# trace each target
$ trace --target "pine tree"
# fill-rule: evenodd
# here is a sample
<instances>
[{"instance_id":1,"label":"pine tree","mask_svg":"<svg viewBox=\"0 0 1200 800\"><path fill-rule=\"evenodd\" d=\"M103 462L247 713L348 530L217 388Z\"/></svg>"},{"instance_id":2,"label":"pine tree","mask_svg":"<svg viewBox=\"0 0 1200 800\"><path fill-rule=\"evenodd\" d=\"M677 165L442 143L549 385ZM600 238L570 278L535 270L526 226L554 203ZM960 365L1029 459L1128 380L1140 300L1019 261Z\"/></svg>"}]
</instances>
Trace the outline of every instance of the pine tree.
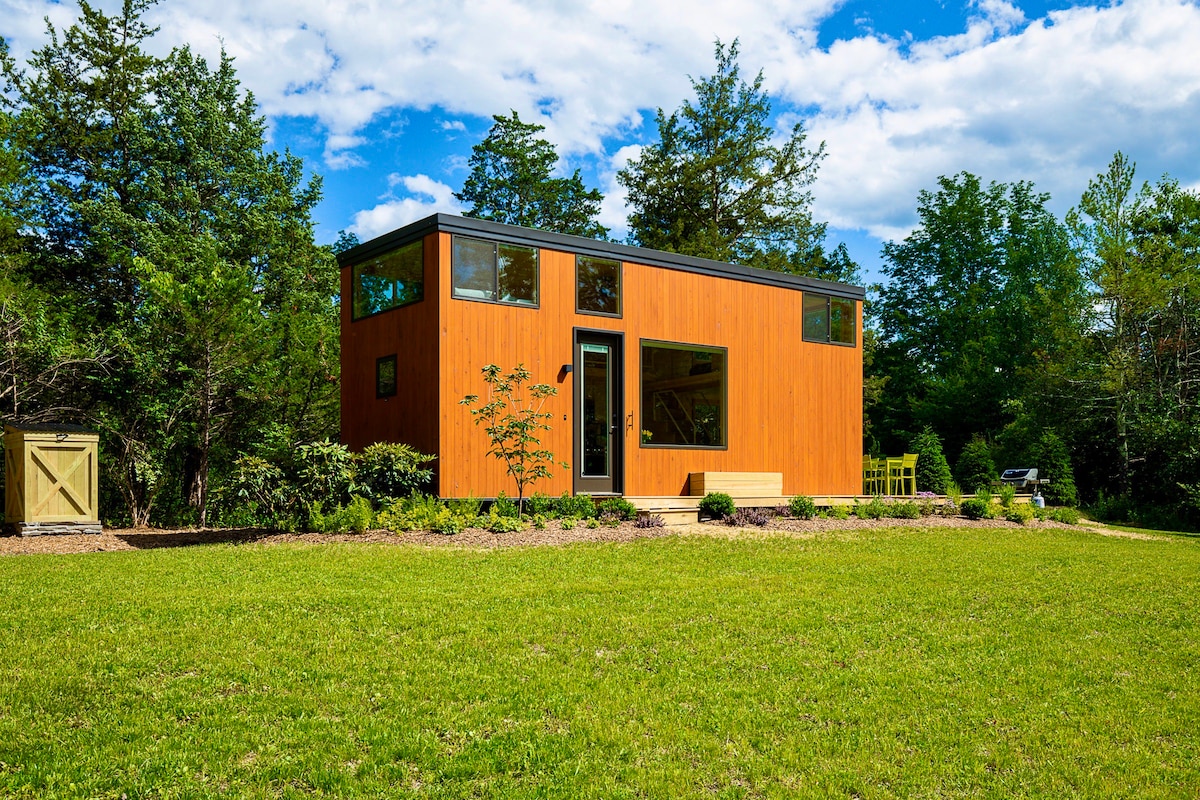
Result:
<instances>
[{"instance_id":1,"label":"pine tree","mask_svg":"<svg viewBox=\"0 0 1200 800\"><path fill-rule=\"evenodd\" d=\"M469 162L471 171L456 199L471 206L466 216L537 229L603 239L609 231L595 220L604 196L597 190L585 188L578 169L567 178L552 177L560 158L550 141L536 137L545 127L541 125L522 122L514 109L509 117L496 115L487 137L474 147Z\"/></svg>"}]
</instances>

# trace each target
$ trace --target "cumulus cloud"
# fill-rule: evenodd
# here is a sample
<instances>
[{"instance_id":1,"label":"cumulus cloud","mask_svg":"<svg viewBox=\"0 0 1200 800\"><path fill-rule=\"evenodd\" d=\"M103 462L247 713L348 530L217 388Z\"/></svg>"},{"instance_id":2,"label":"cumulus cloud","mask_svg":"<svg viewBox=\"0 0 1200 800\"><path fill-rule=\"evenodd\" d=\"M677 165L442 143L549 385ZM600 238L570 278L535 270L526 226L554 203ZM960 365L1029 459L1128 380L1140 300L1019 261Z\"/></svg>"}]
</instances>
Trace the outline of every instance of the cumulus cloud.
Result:
<instances>
[{"instance_id":1,"label":"cumulus cloud","mask_svg":"<svg viewBox=\"0 0 1200 800\"><path fill-rule=\"evenodd\" d=\"M349 230L365 241L435 213L461 214L465 209L453 196L452 188L423 174L404 176L393 174L388 176L388 183L391 190L402 189L404 197L396 197L393 191L381 198L382 202L369 209L361 210L355 214L353 223Z\"/></svg>"},{"instance_id":2,"label":"cumulus cloud","mask_svg":"<svg viewBox=\"0 0 1200 800\"><path fill-rule=\"evenodd\" d=\"M467 129L458 117L484 119L513 110L539 124L572 164L587 164L607 196L601 220L615 230L624 230L624 197L613 177L634 147L654 137L642 124L646 110L675 108L692 93L687 78L711 73L713 39L741 40L743 70L751 76L761 67L778 111L805 123L814 142L825 139L829 151L814 189L817 215L838 227L865 230L883 238L905 233L913 223L915 194L941 175L967 169L996 180L1033 179L1065 209L1118 148L1134 157L1146 178L1169 172L1187 186L1200 181L1200 8L1188 0L1137 0L1071 8L1031 21L1013 0L961 0L970 11L964 31L919 42L872 31L819 48L816 32L842 0L757 0L747 1L533 3L528 0L486 0L466 6L434 0L381 4L357 0L260 0L250 5L174 0L152 7L149 21L162 27L158 47L185 41L209 57L224 49L235 57L239 75L270 117L314 117L324 134L325 169L361 166L364 141L406 135L402 112L437 109L445 135ZM449 188L425 175L407 175L404 197L389 197L355 217L356 232L377 232L435 209L453 210ZM0 0L0 29L19 58L42 42L42 15L66 25L75 9L54 0Z\"/></svg>"}]
</instances>

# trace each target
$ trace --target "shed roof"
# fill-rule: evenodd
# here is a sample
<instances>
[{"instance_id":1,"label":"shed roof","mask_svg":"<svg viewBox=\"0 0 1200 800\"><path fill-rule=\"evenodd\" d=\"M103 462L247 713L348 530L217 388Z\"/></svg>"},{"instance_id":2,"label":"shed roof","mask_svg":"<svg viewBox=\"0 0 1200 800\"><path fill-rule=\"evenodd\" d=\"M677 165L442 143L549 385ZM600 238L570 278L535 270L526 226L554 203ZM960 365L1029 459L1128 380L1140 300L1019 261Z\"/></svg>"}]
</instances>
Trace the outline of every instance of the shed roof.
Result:
<instances>
[{"instance_id":1,"label":"shed roof","mask_svg":"<svg viewBox=\"0 0 1200 800\"><path fill-rule=\"evenodd\" d=\"M647 265L796 290L810 290L861 301L865 296L864 288L847 284L638 247L453 215L438 213L356 246L338 255L339 266L345 267L377 256L434 232L441 232L484 237L492 240Z\"/></svg>"}]
</instances>

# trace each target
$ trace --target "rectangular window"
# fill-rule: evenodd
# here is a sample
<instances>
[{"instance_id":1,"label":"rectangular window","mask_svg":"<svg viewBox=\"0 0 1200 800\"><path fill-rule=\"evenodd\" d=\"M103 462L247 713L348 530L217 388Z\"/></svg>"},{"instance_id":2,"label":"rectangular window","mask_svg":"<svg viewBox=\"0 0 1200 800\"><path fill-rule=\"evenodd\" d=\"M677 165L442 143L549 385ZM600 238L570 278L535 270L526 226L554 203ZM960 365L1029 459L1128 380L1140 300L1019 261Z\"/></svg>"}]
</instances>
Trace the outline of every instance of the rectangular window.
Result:
<instances>
[{"instance_id":1,"label":"rectangular window","mask_svg":"<svg viewBox=\"0 0 1200 800\"><path fill-rule=\"evenodd\" d=\"M853 300L806 292L803 297L802 337L806 341L852 345L856 343L857 304Z\"/></svg>"},{"instance_id":2,"label":"rectangular window","mask_svg":"<svg viewBox=\"0 0 1200 800\"><path fill-rule=\"evenodd\" d=\"M534 306L538 303L538 250L531 248L497 243L455 236L453 242L453 260L452 273L453 297Z\"/></svg>"},{"instance_id":3,"label":"rectangular window","mask_svg":"<svg viewBox=\"0 0 1200 800\"><path fill-rule=\"evenodd\" d=\"M727 352L724 348L646 341L641 342L641 407L641 443L647 447L726 447L727 403Z\"/></svg>"},{"instance_id":4,"label":"rectangular window","mask_svg":"<svg viewBox=\"0 0 1200 800\"><path fill-rule=\"evenodd\" d=\"M397 391L397 356L394 354L377 359L376 376L377 398L394 396Z\"/></svg>"},{"instance_id":5,"label":"rectangular window","mask_svg":"<svg viewBox=\"0 0 1200 800\"><path fill-rule=\"evenodd\" d=\"M581 313L620 316L621 262L577 255L576 266L576 310Z\"/></svg>"},{"instance_id":6,"label":"rectangular window","mask_svg":"<svg viewBox=\"0 0 1200 800\"><path fill-rule=\"evenodd\" d=\"M418 240L364 263L352 266L352 318L356 320L398 307L423 300L423 242Z\"/></svg>"}]
</instances>

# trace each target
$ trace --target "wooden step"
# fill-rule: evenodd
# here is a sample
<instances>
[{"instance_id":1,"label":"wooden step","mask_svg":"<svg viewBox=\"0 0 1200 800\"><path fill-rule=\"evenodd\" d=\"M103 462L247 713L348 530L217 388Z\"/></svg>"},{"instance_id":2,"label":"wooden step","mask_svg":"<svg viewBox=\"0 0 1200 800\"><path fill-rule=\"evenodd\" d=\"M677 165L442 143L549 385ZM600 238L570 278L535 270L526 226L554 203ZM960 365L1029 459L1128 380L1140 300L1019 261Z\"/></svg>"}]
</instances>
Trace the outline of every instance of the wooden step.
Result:
<instances>
[{"instance_id":1,"label":"wooden step","mask_svg":"<svg viewBox=\"0 0 1200 800\"><path fill-rule=\"evenodd\" d=\"M753 496L782 496L783 478L782 473L751 472L700 472L689 474L689 495L701 497L710 492L720 492L728 494L732 497Z\"/></svg>"}]
</instances>

